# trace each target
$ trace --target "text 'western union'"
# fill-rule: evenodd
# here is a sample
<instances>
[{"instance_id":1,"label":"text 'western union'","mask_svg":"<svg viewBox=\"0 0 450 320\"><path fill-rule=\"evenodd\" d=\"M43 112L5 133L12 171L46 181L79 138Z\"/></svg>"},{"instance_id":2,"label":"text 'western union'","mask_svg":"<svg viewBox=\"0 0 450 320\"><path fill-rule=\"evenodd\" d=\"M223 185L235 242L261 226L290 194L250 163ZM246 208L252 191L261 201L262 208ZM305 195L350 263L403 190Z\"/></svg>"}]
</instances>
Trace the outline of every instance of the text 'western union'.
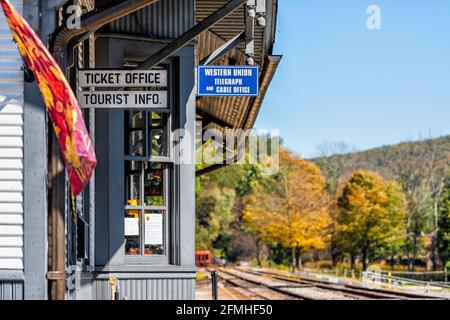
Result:
<instances>
[{"instance_id":1,"label":"text 'western union'","mask_svg":"<svg viewBox=\"0 0 450 320\"><path fill-rule=\"evenodd\" d=\"M230 76L239 77L252 77L253 75L253 69L247 69L227 68L211 68L209 69L205 69L204 71L206 76L221 77L232 77Z\"/></svg>"}]
</instances>

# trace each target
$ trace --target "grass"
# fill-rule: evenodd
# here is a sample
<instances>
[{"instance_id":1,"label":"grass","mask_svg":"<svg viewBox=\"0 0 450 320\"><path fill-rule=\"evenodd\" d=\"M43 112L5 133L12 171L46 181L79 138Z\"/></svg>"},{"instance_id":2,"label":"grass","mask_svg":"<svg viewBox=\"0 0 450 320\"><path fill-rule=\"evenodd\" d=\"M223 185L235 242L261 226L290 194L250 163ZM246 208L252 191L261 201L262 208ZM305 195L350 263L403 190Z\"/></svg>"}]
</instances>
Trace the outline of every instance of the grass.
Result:
<instances>
[{"instance_id":1,"label":"grass","mask_svg":"<svg viewBox=\"0 0 450 320\"><path fill-rule=\"evenodd\" d=\"M201 271L197 271L196 276L196 280L200 282L201 281L203 281L207 279L207 277L206 273Z\"/></svg>"}]
</instances>

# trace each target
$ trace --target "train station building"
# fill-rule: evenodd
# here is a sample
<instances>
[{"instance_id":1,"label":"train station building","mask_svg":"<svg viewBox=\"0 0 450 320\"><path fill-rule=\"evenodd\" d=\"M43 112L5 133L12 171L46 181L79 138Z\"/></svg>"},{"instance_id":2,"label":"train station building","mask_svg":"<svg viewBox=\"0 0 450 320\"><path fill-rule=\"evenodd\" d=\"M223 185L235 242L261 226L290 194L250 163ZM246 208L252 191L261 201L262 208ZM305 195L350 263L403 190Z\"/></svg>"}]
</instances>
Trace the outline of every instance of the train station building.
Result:
<instances>
[{"instance_id":1,"label":"train station building","mask_svg":"<svg viewBox=\"0 0 450 320\"><path fill-rule=\"evenodd\" d=\"M93 299L98 300L122 299L129 300L194 299L196 282L195 247L195 177L219 168L220 164L197 171L193 155L199 146L197 123L201 123L202 130L209 128L225 129L229 128L249 130L253 127L281 58L272 54L275 37L278 0L10 0L11 4L19 11L48 47L64 72L80 104L98 161L96 170L87 187L73 202L69 195L67 174L36 81L24 65L3 14L0 12L0 300L44 299L65 300ZM259 94L255 96L197 96L196 67L208 65L233 66L257 66L259 71ZM180 144L189 147L191 152L176 152Z\"/></svg>"}]
</instances>

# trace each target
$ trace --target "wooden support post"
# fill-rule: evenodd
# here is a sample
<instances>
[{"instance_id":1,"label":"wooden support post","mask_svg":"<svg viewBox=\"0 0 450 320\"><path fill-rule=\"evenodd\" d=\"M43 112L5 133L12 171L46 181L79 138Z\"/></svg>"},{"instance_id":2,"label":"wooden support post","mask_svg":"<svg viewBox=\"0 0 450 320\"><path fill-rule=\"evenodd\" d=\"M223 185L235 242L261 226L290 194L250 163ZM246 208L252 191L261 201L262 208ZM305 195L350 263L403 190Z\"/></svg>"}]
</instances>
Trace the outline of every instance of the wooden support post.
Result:
<instances>
[{"instance_id":1,"label":"wooden support post","mask_svg":"<svg viewBox=\"0 0 450 320\"><path fill-rule=\"evenodd\" d=\"M61 275L56 278L49 278L51 282L50 300L64 300L65 296L65 187L65 169L61 158L61 154L56 136L53 130L49 130L49 170L48 174L49 188L48 192L49 204L49 220L50 224L49 229L49 272Z\"/></svg>"}]
</instances>

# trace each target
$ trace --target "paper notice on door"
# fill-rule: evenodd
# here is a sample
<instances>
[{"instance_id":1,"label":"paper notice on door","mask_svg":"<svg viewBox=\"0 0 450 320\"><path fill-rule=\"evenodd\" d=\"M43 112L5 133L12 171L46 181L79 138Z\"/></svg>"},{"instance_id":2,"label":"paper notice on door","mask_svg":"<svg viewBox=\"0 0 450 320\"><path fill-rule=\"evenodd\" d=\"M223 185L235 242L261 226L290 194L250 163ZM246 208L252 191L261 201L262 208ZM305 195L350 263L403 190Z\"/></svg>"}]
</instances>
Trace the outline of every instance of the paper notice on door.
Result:
<instances>
[{"instance_id":1,"label":"paper notice on door","mask_svg":"<svg viewBox=\"0 0 450 320\"><path fill-rule=\"evenodd\" d=\"M163 214L145 214L145 245L163 245Z\"/></svg>"},{"instance_id":2,"label":"paper notice on door","mask_svg":"<svg viewBox=\"0 0 450 320\"><path fill-rule=\"evenodd\" d=\"M125 236L139 236L139 218L125 218Z\"/></svg>"}]
</instances>

